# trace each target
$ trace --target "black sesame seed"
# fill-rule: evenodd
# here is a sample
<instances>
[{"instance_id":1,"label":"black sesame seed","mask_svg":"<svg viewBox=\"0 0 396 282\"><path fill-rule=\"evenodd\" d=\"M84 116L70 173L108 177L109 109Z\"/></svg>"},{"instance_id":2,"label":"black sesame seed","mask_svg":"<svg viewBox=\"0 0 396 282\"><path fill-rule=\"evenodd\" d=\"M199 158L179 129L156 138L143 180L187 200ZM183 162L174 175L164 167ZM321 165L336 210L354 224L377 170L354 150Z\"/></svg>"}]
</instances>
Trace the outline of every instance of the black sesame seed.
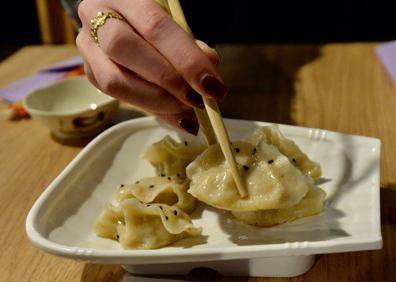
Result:
<instances>
[{"instance_id":1,"label":"black sesame seed","mask_svg":"<svg viewBox=\"0 0 396 282\"><path fill-rule=\"evenodd\" d=\"M180 177L180 173L177 173L177 177Z\"/></svg>"},{"instance_id":2,"label":"black sesame seed","mask_svg":"<svg viewBox=\"0 0 396 282\"><path fill-rule=\"evenodd\" d=\"M257 151L256 147L255 149L254 147L253 150L252 154L254 155Z\"/></svg>"},{"instance_id":3,"label":"black sesame seed","mask_svg":"<svg viewBox=\"0 0 396 282\"><path fill-rule=\"evenodd\" d=\"M230 141L230 145L233 145L232 141L231 143Z\"/></svg>"},{"instance_id":4,"label":"black sesame seed","mask_svg":"<svg viewBox=\"0 0 396 282\"><path fill-rule=\"evenodd\" d=\"M117 234L116 233L116 238L119 239L121 237Z\"/></svg>"},{"instance_id":5,"label":"black sesame seed","mask_svg":"<svg viewBox=\"0 0 396 282\"><path fill-rule=\"evenodd\" d=\"M166 175L162 173L160 176L163 177L167 176Z\"/></svg>"},{"instance_id":6,"label":"black sesame seed","mask_svg":"<svg viewBox=\"0 0 396 282\"><path fill-rule=\"evenodd\" d=\"M269 159L268 164L272 164L274 161L275 160L270 160Z\"/></svg>"},{"instance_id":7,"label":"black sesame seed","mask_svg":"<svg viewBox=\"0 0 396 282\"><path fill-rule=\"evenodd\" d=\"M139 184L140 182L141 181L136 181L135 184Z\"/></svg>"},{"instance_id":8,"label":"black sesame seed","mask_svg":"<svg viewBox=\"0 0 396 282\"><path fill-rule=\"evenodd\" d=\"M120 187L124 187L124 184L121 184Z\"/></svg>"},{"instance_id":9,"label":"black sesame seed","mask_svg":"<svg viewBox=\"0 0 396 282\"><path fill-rule=\"evenodd\" d=\"M161 206L158 207L162 210L163 210L163 207Z\"/></svg>"},{"instance_id":10,"label":"black sesame seed","mask_svg":"<svg viewBox=\"0 0 396 282\"><path fill-rule=\"evenodd\" d=\"M246 172L249 168L249 167L245 165L243 167L245 171L246 169Z\"/></svg>"},{"instance_id":11,"label":"black sesame seed","mask_svg":"<svg viewBox=\"0 0 396 282\"><path fill-rule=\"evenodd\" d=\"M168 220L168 216L165 216L165 219Z\"/></svg>"},{"instance_id":12,"label":"black sesame seed","mask_svg":"<svg viewBox=\"0 0 396 282\"><path fill-rule=\"evenodd\" d=\"M171 177L166 178L169 180L171 180Z\"/></svg>"},{"instance_id":13,"label":"black sesame seed","mask_svg":"<svg viewBox=\"0 0 396 282\"><path fill-rule=\"evenodd\" d=\"M149 188L154 188L156 186L154 185L150 185Z\"/></svg>"},{"instance_id":14,"label":"black sesame seed","mask_svg":"<svg viewBox=\"0 0 396 282\"><path fill-rule=\"evenodd\" d=\"M184 145L187 146L188 146L188 142L186 141L184 141Z\"/></svg>"},{"instance_id":15,"label":"black sesame seed","mask_svg":"<svg viewBox=\"0 0 396 282\"><path fill-rule=\"evenodd\" d=\"M148 204L145 206L149 207L152 205Z\"/></svg>"},{"instance_id":16,"label":"black sesame seed","mask_svg":"<svg viewBox=\"0 0 396 282\"><path fill-rule=\"evenodd\" d=\"M296 163L296 159L294 158L291 160L295 163Z\"/></svg>"},{"instance_id":17,"label":"black sesame seed","mask_svg":"<svg viewBox=\"0 0 396 282\"><path fill-rule=\"evenodd\" d=\"M240 151L240 149L239 148L235 148L235 150L238 154Z\"/></svg>"},{"instance_id":18,"label":"black sesame seed","mask_svg":"<svg viewBox=\"0 0 396 282\"><path fill-rule=\"evenodd\" d=\"M178 213L177 210L174 210L173 213L176 217Z\"/></svg>"}]
</instances>

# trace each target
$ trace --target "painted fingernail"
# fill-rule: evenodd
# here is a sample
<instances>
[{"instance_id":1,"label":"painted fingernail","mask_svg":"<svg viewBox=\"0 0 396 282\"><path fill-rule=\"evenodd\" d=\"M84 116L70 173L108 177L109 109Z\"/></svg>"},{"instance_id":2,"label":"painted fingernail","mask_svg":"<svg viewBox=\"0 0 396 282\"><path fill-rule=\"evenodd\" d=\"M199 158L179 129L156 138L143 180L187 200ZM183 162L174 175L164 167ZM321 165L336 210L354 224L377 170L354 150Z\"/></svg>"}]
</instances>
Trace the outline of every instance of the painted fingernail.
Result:
<instances>
[{"instance_id":1,"label":"painted fingernail","mask_svg":"<svg viewBox=\"0 0 396 282\"><path fill-rule=\"evenodd\" d=\"M183 117L179 119L178 122L181 128L194 135L196 135L198 134L199 126L198 122L190 117Z\"/></svg>"},{"instance_id":2,"label":"painted fingernail","mask_svg":"<svg viewBox=\"0 0 396 282\"><path fill-rule=\"evenodd\" d=\"M204 109L204 105L203 100L201 95L200 95L192 89L186 94L186 99L194 106L198 108Z\"/></svg>"},{"instance_id":3,"label":"painted fingernail","mask_svg":"<svg viewBox=\"0 0 396 282\"><path fill-rule=\"evenodd\" d=\"M216 99L222 99L227 94L227 90L223 83L214 76L210 74L206 73L201 78L201 84L205 92L209 95Z\"/></svg>"}]
</instances>

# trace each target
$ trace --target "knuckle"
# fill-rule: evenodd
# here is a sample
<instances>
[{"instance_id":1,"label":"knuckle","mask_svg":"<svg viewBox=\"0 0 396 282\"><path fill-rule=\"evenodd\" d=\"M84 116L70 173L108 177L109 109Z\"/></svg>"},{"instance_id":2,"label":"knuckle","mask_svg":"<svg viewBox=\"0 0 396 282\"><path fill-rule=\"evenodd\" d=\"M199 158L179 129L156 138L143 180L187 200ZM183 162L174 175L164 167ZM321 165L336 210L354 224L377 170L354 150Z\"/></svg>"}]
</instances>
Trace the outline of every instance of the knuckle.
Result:
<instances>
[{"instance_id":1,"label":"knuckle","mask_svg":"<svg viewBox=\"0 0 396 282\"><path fill-rule=\"evenodd\" d=\"M161 70L157 77L158 77L158 84L163 87L166 88L175 89L179 88L184 85L182 77L173 70L168 70L170 69L166 68L162 70Z\"/></svg>"},{"instance_id":2,"label":"knuckle","mask_svg":"<svg viewBox=\"0 0 396 282\"><path fill-rule=\"evenodd\" d=\"M77 10L77 12L79 17L83 23L83 25L88 18L87 11L87 6L89 1L83 1L78 5Z\"/></svg>"},{"instance_id":3,"label":"knuckle","mask_svg":"<svg viewBox=\"0 0 396 282\"><path fill-rule=\"evenodd\" d=\"M123 33L116 32L113 30L108 31L110 32L106 32L106 36L102 36L100 39L100 44L101 48L105 53L109 55L118 54L123 50L121 50L124 46L128 46L127 38L125 37Z\"/></svg>"},{"instance_id":4,"label":"knuckle","mask_svg":"<svg viewBox=\"0 0 396 282\"><path fill-rule=\"evenodd\" d=\"M87 78L90 82L96 86L97 86L96 84L94 75L90 67L86 64L84 64L84 72Z\"/></svg>"},{"instance_id":5,"label":"knuckle","mask_svg":"<svg viewBox=\"0 0 396 282\"><path fill-rule=\"evenodd\" d=\"M206 55L210 61L214 66L218 66L220 63L220 59L217 53L215 52L209 52L211 53L206 53Z\"/></svg>"},{"instance_id":6,"label":"knuckle","mask_svg":"<svg viewBox=\"0 0 396 282\"><path fill-rule=\"evenodd\" d=\"M157 112L162 112L162 113L166 112L171 113L180 111L181 106L179 105L183 104L175 97L165 90L159 87L158 88L158 89L153 92L153 98L150 102L150 104L146 107L152 111Z\"/></svg>"},{"instance_id":7,"label":"knuckle","mask_svg":"<svg viewBox=\"0 0 396 282\"><path fill-rule=\"evenodd\" d=\"M166 26L168 22L168 19L166 15L157 11L149 11L146 16L146 20L142 33L145 38L149 40L154 40L162 33Z\"/></svg>"},{"instance_id":8,"label":"knuckle","mask_svg":"<svg viewBox=\"0 0 396 282\"><path fill-rule=\"evenodd\" d=\"M87 37L84 31L80 31L77 35L75 40L76 46L80 52L83 52L84 49L86 49L86 45Z\"/></svg>"},{"instance_id":9,"label":"knuckle","mask_svg":"<svg viewBox=\"0 0 396 282\"><path fill-rule=\"evenodd\" d=\"M82 44L82 33L80 33L82 32L78 33L75 40L76 44L77 47L80 48Z\"/></svg>"},{"instance_id":10,"label":"knuckle","mask_svg":"<svg viewBox=\"0 0 396 282\"><path fill-rule=\"evenodd\" d=\"M190 78L194 77L199 73L201 73L203 68L201 63L199 63L203 60L197 55L195 55L191 54L191 55L185 57L183 61L180 63L181 69L181 71L184 75L184 77L190 77Z\"/></svg>"},{"instance_id":11,"label":"knuckle","mask_svg":"<svg viewBox=\"0 0 396 282\"><path fill-rule=\"evenodd\" d=\"M119 93L121 86L119 80L117 79L117 75L107 73L106 75L102 75L96 79L100 87L100 90L107 94L114 96L118 91Z\"/></svg>"},{"instance_id":12,"label":"knuckle","mask_svg":"<svg viewBox=\"0 0 396 282\"><path fill-rule=\"evenodd\" d=\"M77 14L81 21L84 27L85 26L90 26L91 24L91 18L96 15L100 7L106 7L106 0L91 0L87 1L80 1L77 7Z\"/></svg>"}]
</instances>

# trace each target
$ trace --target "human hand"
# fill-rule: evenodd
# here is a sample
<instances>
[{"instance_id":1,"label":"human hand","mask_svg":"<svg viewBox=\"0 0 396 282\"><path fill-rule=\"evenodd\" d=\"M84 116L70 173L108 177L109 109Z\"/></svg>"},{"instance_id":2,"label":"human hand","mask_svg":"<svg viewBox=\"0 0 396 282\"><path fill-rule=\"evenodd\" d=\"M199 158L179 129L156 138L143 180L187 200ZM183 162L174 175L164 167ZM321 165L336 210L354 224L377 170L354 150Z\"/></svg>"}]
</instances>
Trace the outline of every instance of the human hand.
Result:
<instances>
[{"instance_id":1,"label":"human hand","mask_svg":"<svg viewBox=\"0 0 396 282\"><path fill-rule=\"evenodd\" d=\"M79 5L78 12L83 25L81 30L76 39L77 46L84 60L84 66L88 79L99 89L105 93L134 105L162 119L173 126L181 128L193 134L197 134L199 126L191 107L204 108L201 94L220 100L226 95L227 91L218 72L216 67L219 61L216 51L200 41L196 41L170 18L164 10L153 0L85 0ZM99 47L91 36L91 19L96 16L98 12L114 12L122 16L124 20L110 18L97 32Z\"/></svg>"}]
</instances>

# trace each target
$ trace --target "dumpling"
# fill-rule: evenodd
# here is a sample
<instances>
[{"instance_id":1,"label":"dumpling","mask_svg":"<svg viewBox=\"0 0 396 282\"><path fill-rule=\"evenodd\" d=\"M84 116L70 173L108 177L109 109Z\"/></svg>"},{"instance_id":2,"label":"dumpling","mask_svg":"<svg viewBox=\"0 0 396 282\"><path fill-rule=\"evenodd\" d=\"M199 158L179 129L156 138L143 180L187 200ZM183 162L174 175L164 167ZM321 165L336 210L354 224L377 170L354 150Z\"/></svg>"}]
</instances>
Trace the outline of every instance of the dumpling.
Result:
<instances>
[{"instance_id":1,"label":"dumpling","mask_svg":"<svg viewBox=\"0 0 396 282\"><path fill-rule=\"evenodd\" d=\"M104 209L97 220L95 224L95 232L98 236L115 240L119 240L119 236L117 230L117 226L125 224L123 212L122 212L121 208L109 205L105 210Z\"/></svg>"},{"instance_id":2,"label":"dumpling","mask_svg":"<svg viewBox=\"0 0 396 282\"><path fill-rule=\"evenodd\" d=\"M142 158L149 161L155 168L157 175L175 176L178 175L181 177L185 177L185 170L186 166L198 156L205 148L205 146L201 144L191 144L186 141L182 142L177 142L168 135L158 142L153 144L148 148L144 151Z\"/></svg>"},{"instance_id":3,"label":"dumpling","mask_svg":"<svg viewBox=\"0 0 396 282\"><path fill-rule=\"evenodd\" d=\"M134 198L130 199L126 199L121 202L119 207L111 206L104 210L97 221L95 226L96 234L99 236L119 241L124 248L147 249L153 249L165 246L189 236L197 236L201 234L201 229L194 227L188 215L178 208L169 206L165 204L144 204Z\"/></svg>"},{"instance_id":4,"label":"dumpling","mask_svg":"<svg viewBox=\"0 0 396 282\"><path fill-rule=\"evenodd\" d=\"M187 168L187 175L191 182L188 192L198 199L212 206L222 209L236 211L249 211L267 209L277 209L290 207L299 203L306 194L313 183L312 179L301 171L285 156L273 145L262 141L256 145L243 141L239 141L232 144L240 173L245 182L245 186L249 196L245 198L240 198L230 171L218 144L212 145L199 156Z\"/></svg>"},{"instance_id":5,"label":"dumpling","mask_svg":"<svg viewBox=\"0 0 396 282\"><path fill-rule=\"evenodd\" d=\"M232 211L232 213L236 218L245 223L252 225L256 225L262 227L266 227L276 225L295 220L300 218L314 215L320 213L322 209L325 196L325 192L321 189L317 187L312 186L305 197L303 198L301 202L294 206L288 208L278 209L265 210L251 211Z\"/></svg>"},{"instance_id":6,"label":"dumpling","mask_svg":"<svg viewBox=\"0 0 396 282\"><path fill-rule=\"evenodd\" d=\"M190 195L187 191L188 187L188 182L176 176L160 176L158 177L147 177L140 180L133 184L121 185L118 190L115 199L120 202L128 198L136 198L142 202L147 203L163 203L168 205L177 207L188 213L192 212L195 208L196 202L195 198Z\"/></svg>"},{"instance_id":7,"label":"dumpling","mask_svg":"<svg viewBox=\"0 0 396 282\"><path fill-rule=\"evenodd\" d=\"M264 140L266 141L266 143L274 145L277 149L305 173L312 177L316 181L321 175L321 169L320 164L309 159L307 155L301 151L294 141L286 138L279 130L277 126L265 126L267 127L262 127L257 130L246 140L254 145L258 144Z\"/></svg>"}]
</instances>

